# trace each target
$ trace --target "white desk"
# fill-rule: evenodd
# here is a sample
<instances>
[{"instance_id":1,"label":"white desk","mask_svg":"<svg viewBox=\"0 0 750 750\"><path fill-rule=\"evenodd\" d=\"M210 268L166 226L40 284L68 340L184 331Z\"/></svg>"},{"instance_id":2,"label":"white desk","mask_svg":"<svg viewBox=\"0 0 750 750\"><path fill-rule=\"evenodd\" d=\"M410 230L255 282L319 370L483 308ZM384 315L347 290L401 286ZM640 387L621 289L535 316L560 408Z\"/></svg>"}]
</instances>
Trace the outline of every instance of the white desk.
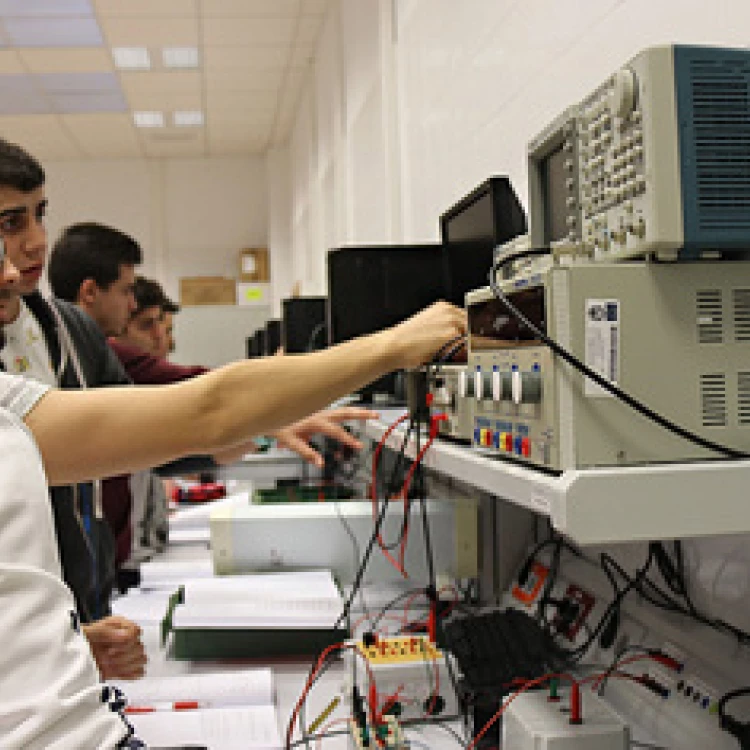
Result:
<instances>
[{"instance_id":1,"label":"white desk","mask_svg":"<svg viewBox=\"0 0 750 750\"><path fill-rule=\"evenodd\" d=\"M291 660L264 662L253 660L239 663L182 661L171 659L160 643L160 626L152 624L142 625L144 643L148 656L147 677L154 678L199 672L215 672L228 671L256 666L273 668L277 693L277 705L282 741L293 708L301 693L307 678L312 660ZM341 694L343 679L343 665L338 661L318 680L306 703L306 720L309 725L323 710L335 695L341 695L342 701L327 721L348 716L348 703ZM414 747L425 747L434 750L453 750L459 746L447 731L436 727L408 727L407 736L414 741ZM205 545L182 545L174 548L168 548L162 559L173 559L202 561L210 557L210 552ZM348 737L343 735L324 739L321 746L325 750L349 750ZM458 731L460 722L454 720L450 725ZM316 743L311 740L311 747L315 749ZM338 724L333 730L343 728Z\"/></svg>"}]
</instances>

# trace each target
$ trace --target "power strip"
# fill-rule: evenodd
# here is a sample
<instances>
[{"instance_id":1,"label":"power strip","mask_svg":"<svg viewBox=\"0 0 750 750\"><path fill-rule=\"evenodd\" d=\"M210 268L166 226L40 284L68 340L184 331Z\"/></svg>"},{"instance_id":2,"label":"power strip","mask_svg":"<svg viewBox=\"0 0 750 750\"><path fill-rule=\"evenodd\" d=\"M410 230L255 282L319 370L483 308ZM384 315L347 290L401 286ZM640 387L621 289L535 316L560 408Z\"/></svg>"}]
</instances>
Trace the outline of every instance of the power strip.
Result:
<instances>
[{"instance_id":1,"label":"power strip","mask_svg":"<svg viewBox=\"0 0 750 750\"><path fill-rule=\"evenodd\" d=\"M458 678L458 668L452 656L441 651L425 636L394 636L390 637L379 637L374 645L369 646L360 641L355 643L361 656L367 659L376 684L378 707L381 711L387 703L390 711L403 720L421 719L428 716L453 717L459 714L458 703L450 673L444 660L450 658L454 676ZM368 695L367 674L362 667L361 660L350 650L345 650L344 655L347 695L356 686L362 696Z\"/></svg>"},{"instance_id":2,"label":"power strip","mask_svg":"<svg viewBox=\"0 0 750 750\"><path fill-rule=\"evenodd\" d=\"M502 747L512 750L630 750L630 730L624 720L610 707L589 690L583 690L582 724L571 724L568 694L561 690L559 702L551 701L547 690L522 693L511 702L503 715Z\"/></svg>"}]
</instances>

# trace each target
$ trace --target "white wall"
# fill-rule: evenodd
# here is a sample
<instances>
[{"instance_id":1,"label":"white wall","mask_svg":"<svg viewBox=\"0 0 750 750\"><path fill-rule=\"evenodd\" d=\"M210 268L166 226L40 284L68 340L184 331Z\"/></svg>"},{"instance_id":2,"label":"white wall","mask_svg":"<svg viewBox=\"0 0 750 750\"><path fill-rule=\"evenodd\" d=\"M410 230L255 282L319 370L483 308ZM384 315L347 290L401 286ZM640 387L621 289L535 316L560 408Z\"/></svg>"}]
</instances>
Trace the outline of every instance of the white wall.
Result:
<instances>
[{"instance_id":1,"label":"white wall","mask_svg":"<svg viewBox=\"0 0 750 750\"><path fill-rule=\"evenodd\" d=\"M302 283L305 293L325 293L325 251L343 243L412 242L438 239L438 215L490 174L508 174L524 204L527 195L525 148L531 137L569 104L577 101L640 48L669 41L747 46L750 6L745 0L657 0L460 0L339 0L329 15L320 38L314 68L301 101L289 148L293 209L289 217L293 249L291 276Z\"/></svg>"},{"instance_id":2,"label":"white wall","mask_svg":"<svg viewBox=\"0 0 750 750\"><path fill-rule=\"evenodd\" d=\"M263 247L268 245L268 210L266 160L262 157L237 158L66 162L46 163L50 242L54 241L63 227L77 221L97 221L110 224L134 236L144 248L143 273L160 280L173 298L178 299L178 279L182 276L211 275L237 276L238 270L238 251L244 247Z\"/></svg>"}]
</instances>

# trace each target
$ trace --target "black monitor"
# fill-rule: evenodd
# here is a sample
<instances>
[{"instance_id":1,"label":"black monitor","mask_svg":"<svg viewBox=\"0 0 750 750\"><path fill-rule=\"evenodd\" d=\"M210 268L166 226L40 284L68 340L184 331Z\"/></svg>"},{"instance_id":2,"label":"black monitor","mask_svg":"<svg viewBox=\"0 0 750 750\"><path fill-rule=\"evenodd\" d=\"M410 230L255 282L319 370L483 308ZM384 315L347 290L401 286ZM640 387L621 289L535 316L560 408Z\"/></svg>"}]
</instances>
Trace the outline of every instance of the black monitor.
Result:
<instances>
[{"instance_id":1,"label":"black monitor","mask_svg":"<svg viewBox=\"0 0 750 750\"><path fill-rule=\"evenodd\" d=\"M259 345L259 331L256 330L254 334L246 338L246 355L248 359L256 358L263 355Z\"/></svg>"},{"instance_id":2,"label":"black monitor","mask_svg":"<svg viewBox=\"0 0 750 750\"><path fill-rule=\"evenodd\" d=\"M266 324L264 346L264 352L266 356L270 356L276 354L281 344L281 319L269 319Z\"/></svg>"},{"instance_id":3,"label":"black monitor","mask_svg":"<svg viewBox=\"0 0 750 750\"><path fill-rule=\"evenodd\" d=\"M318 350L325 347L327 343L326 310L327 297L297 297L282 300L282 343L285 353L304 353Z\"/></svg>"},{"instance_id":4,"label":"black monitor","mask_svg":"<svg viewBox=\"0 0 750 750\"><path fill-rule=\"evenodd\" d=\"M441 239L444 250L444 267L446 298L458 306L464 307L464 296L466 292L488 285L488 272L492 266L494 248L527 231L526 216L508 178L503 176L492 176L485 181L440 216Z\"/></svg>"},{"instance_id":5,"label":"black monitor","mask_svg":"<svg viewBox=\"0 0 750 750\"><path fill-rule=\"evenodd\" d=\"M256 339L256 348L258 352L258 356L262 357L266 355L266 331L265 327L257 330L255 335Z\"/></svg>"},{"instance_id":6,"label":"black monitor","mask_svg":"<svg viewBox=\"0 0 750 750\"><path fill-rule=\"evenodd\" d=\"M441 244L430 245L349 247L333 249L328 253L327 264L329 298L328 313L328 344L336 344L392 326L445 296L444 291ZM369 385L360 392L363 401L370 401L379 395L399 397L396 377L388 376Z\"/></svg>"}]
</instances>

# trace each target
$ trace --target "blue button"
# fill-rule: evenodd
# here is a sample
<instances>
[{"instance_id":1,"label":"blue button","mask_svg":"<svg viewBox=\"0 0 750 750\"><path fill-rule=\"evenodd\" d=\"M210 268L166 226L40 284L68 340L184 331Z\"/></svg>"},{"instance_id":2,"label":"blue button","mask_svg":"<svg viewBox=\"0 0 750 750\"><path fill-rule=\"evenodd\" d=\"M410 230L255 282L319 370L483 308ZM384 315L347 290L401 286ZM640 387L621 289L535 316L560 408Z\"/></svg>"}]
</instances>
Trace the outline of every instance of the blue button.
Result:
<instances>
[{"instance_id":1,"label":"blue button","mask_svg":"<svg viewBox=\"0 0 750 750\"><path fill-rule=\"evenodd\" d=\"M532 371L535 372L539 372L541 368L539 363L534 363L532 366Z\"/></svg>"},{"instance_id":2,"label":"blue button","mask_svg":"<svg viewBox=\"0 0 750 750\"><path fill-rule=\"evenodd\" d=\"M496 431L494 434L493 442L493 446L497 449L499 449L500 443L500 432Z\"/></svg>"},{"instance_id":3,"label":"blue button","mask_svg":"<svg viewBox=\"0 0 750 750\"><path fill-rule=\"evenodd\" d=\"M514 440L514 450L516 454L521 455L522 451L522 435L517 435Z\"/></svg>"},{"instance_id":4,"label":"blue button","mask_svg":"<svg viewBox=\"0 0 750 750\"><path fill-rule=\"evenodd\" d=\"M480 428L476 427L474 431L474 443L476 444L480 444L481 435Z\"/></svg>"}]
</instances>

